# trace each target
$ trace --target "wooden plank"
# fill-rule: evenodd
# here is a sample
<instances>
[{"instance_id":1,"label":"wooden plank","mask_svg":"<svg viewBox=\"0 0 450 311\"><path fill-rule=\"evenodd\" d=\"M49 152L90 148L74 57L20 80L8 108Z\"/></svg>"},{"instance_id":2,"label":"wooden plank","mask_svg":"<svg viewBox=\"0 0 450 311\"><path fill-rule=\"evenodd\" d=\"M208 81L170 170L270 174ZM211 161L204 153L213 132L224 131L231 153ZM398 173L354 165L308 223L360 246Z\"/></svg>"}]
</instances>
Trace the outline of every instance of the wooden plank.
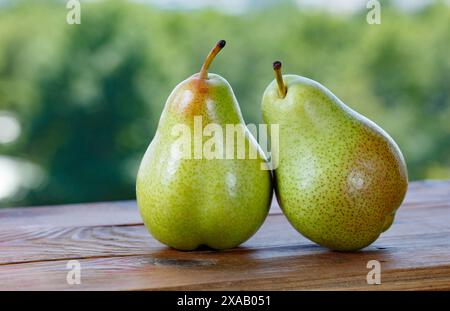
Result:
<instances>
[{"instance_id":1,"label":"wooden plank","mask_svg":"<svg viewBox=\"0 0 450 311\"><path fill-rule=\"evenodd\" d=\"M68 289L84 290L177 289L218 289L222 290L259 289L335 289L364 290L391 289L450 289L450 181L412 183L404 204L399 211L396 221L392 228L371 246L357 253L341 253L329 251L312 243L299 235L288 223L286 219L275 209L257 234L240 248L219 252L210 251L180 252L167 248L151 238L141 224L135 204L131 202L101 203L27 209L10 209L0 210L0 290L23 289L37 290ZM382 265L382 285L376 286L366 284L367 260L379 260ZM82 284L70 286L66 281L67 270L66 265L69 259L78 259L82 268Z\"/></svg>"},{"instance_id":2,"label":"wooden plank","mask_svg":"<svg viewBox=\"0 0 450 311\"><path fill-rule=\"evenodd\" d=\"M117 225L126 224L138 224L142 223L134 201L119 201L115 202L80 204L76 204L56 206L17 208L6 208L0 209L0 228L5 229L21 227L55 227L88 226Z\"/></svg>"},{"instance_id":3,"label":"wooden plank","mask_svg":"<svg viewBox=\"0 0 450 311\"><path fill-rule=\"evenodd\" d=\"M408 192L406 198L406 202L414 203L419 202L426 203L443 200L448 202L450 199L450 180L426 180L422 181L415 181L410 183L408 188Z\"/></svg>"},{"instance_id":4,"label":"wooden plank","mask_svg":"<svg viewBox=\"0 0 450 311\"><path fill-rule=\"evenodd\" d=\"M430 279L435 278L444 284L436 283L433 288L445 288L449 286L450 274L450 240L447 235L431 234L421 234L409 238L392 238L385 241L389 246L385 249L378 249L376 245L356 253L344 253L332 252L315 245L307 243L255 249L242 247L231 251L215 252L179 252L164 248L147 255L80 259L82 284L73 287L66 283L66 260L38 262L0 266L0 290L19 289L65 290L66 289L101 290L198 289L212 289L235 290L264 289L282 290L287 289L330 289L334 288L367 290L397 288L399 282L415 289L429 289L430 283L422 283L423 278L418 278L416 271L421 271ZM374 259L380 261L382 266L382 285L378 286L368 285L366 281L368 270L366 266L367 262Z\"/></svg>"},{"instance_id":5,"label":"wooden plank","mask_svg":"<svg viewBox=\"0 0 450 311\"><path fill-rule=\"evenodd\" d=\"M165 247L150 237L143 225L130 225L128 226L93 226L42 228L27 227L23 228L0 230L0 265L5 264L44 260L80 258L147 254ZM395 223L390 230L383 234L383 237L396 237L421 234L427 234L436 232L445 233L450 233L450 202L446 205L433 203L425 209L409 209L408 205L402 207L397 216ZM268 247L301 243L306 244L311 243L296 232L283 216L279 214L269 215L265 223L257 234L244 244L248 248ZM378 246L383 248L383 239L377 241ZM437 216L430 219L429 215ZM45 252L42 251L45 244Z\"/></svg>"}]
</instances>

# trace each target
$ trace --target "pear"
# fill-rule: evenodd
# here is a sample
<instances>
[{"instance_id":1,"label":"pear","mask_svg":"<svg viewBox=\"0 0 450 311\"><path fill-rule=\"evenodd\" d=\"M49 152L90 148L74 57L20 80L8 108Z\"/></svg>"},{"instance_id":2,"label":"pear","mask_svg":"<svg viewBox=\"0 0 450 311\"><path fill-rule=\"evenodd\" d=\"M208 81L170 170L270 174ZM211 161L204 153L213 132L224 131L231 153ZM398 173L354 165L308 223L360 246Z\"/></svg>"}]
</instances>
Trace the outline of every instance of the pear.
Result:
<instances>
[{"instance_id":1,"label":"pear","mask_svg":"<svg viewBox=\"0 0 450 311\"><path fill-rule=\"evenodd\" d=\"M208 69L215 56L225 45L225 41L220 40L207 57L199 73L193 75L176 86L168 98L161 116L156 133L143 158L138 173L136 184L137 203L146 228L160 242L179 250L192 250L202 246L218 249L233 248L250 238L262 224L269 211L272 195L271 173L268 167L266 157L245 125L240 109L232 89L228 82L219 75L208 73ZM239 136L233 140L220 139L229 133L230 128L235 129L230 133L232 137Z\"/></svg>"},{"instance_id":2,"label":"pear","mask_svg":"<svg viewBox=\"0 0 450 311\"><path fill-rule=\"evenodd\" d=\"M262 101L263 119L268 124L279 124L279 137L271 137L274 168L274 185L278 202L289 221L302 235L318 244L334 250L343 251L354 251L368 246L391 226L397 210L404 198L408 183L406 166L402 153L392 138L376 124L347 106L325 87L317 82L301 76L281 74L281 63L277 61L273 65L276 79L265 90Z\"/></svg>"}]
</instances>

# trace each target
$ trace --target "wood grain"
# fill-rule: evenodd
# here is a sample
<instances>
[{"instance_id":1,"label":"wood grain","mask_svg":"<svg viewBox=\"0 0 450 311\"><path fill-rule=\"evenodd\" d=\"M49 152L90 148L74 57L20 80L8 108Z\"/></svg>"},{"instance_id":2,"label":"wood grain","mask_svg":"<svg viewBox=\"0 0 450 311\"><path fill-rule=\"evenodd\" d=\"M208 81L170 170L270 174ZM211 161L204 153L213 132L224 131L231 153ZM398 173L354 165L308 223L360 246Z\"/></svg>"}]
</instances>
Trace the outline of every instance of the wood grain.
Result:
<instances>
[{"instance_id":1,"label":"wood grain","mask_svg":"<svg viewBox=\"0 0 450 311\"><path fill-rule=\"evenodd\" d=\"M332 290L336 289L359 290L402 289L406 290L427 289L450 289L450 181L425 181L411 183L405 202L399 211L393 227L368 248L355 253L331 252L310 242L297 233L288 223L275 202L265 223L255 236L238 248L219 252L208 250L181 252L170 249L151 238L142 224L134 202L118 202L0 210L0 290L204 290L259 290L278 289L282 290L305 289ZM365 279L369 270L366 266L367 262L374 259L380 261L382 268L382 285L368 285ZM69 259L78 259L82 268L80 285L68 285L66 281L67 270L66 265Z\"/></svg>"}]
</instances>

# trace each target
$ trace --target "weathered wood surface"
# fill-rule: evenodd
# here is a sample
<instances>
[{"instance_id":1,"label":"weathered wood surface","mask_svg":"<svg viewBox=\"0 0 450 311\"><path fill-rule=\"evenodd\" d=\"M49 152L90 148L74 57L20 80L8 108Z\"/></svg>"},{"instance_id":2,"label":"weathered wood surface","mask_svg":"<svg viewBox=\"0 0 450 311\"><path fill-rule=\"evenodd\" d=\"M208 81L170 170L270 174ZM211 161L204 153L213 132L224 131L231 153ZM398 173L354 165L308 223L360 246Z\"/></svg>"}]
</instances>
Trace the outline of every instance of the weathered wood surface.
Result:
<instances>
[{"instance_id":1,"label":"weathered wood surface","mask_svg":"<svg viewBox=\"0 0 450 311\"><path fill-rule=\"evenodd\" d=\"M345 253L333 252L318 246L302 237L292 228L274 202L270 215L261 229L248 241L238 248L220 252L205 250L193 252L180 252L168 248L153 239L143 227L135 202L116 202L28 208L0 209L0 290L200 290L293 290L306 289L331 290L335 289L352 290L381 290L450 289L450 181L424 181L411 183L406 200L398 213L394 225L371 246L357 253ZM78 260L81 266L81 285L69 285L66 280L68 271L67 262L72 259ZM369 260L378 260L381 264L381 285L368 285L366 279L369 270L366 265Z\"/></svg>"}]
</instances>

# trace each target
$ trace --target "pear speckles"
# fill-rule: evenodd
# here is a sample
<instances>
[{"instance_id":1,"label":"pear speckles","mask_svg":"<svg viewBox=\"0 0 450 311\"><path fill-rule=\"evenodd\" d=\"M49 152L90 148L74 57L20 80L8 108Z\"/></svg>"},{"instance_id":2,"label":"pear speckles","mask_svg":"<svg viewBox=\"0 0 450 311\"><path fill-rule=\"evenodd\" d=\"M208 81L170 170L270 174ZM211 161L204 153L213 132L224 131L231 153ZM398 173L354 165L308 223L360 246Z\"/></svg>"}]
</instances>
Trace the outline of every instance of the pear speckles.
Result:
<instances>
[{"instance_id":1,"label":"pear speckles","mask_svg":"<svg viewBox=\"0 0 450 311\"><path fill-rule=\"evenodd\" d=\"M284 75L283 79L287 86L288 91L284 99L280 99L275 81L266 89L262 103L263 116L266 123L280 125L279 150L271 150L279 153L280 162L275 172L277 198L283 211L293 226L306 237L319 244L335 250L356 250L371 244L385 230L391 225L396 210L400 205L407 190L407 172L401 152L392 139L380 128L372 122L347 107L327 89L314 81L294 75Z\"/></svg>"}]
</instances>

